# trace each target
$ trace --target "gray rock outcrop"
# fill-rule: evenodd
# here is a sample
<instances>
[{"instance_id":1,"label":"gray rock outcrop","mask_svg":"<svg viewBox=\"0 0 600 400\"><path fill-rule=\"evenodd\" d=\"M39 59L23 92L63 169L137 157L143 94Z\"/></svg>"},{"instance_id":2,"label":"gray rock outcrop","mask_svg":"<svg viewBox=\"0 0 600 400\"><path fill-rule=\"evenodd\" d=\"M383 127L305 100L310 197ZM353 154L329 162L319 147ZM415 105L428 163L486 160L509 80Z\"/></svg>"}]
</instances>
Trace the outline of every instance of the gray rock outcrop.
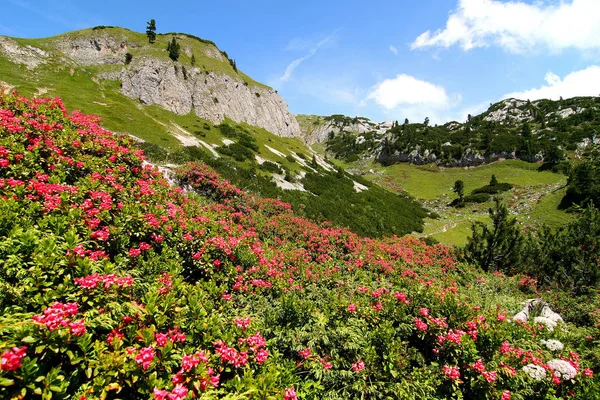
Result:
<instances>
[{"instance_id":1,"label":"gray rock outcrop","mask_svg":"<svg viewBox=\"0 0 600 400\"><path fill-rule=\"evenodd\" d=\"M14 40L0 35L0 52L4 53L11 61L20 64L25 64L28 69L33 69L46 62L48 57L48 53L38 48L29 45L25 46L21 46Z\"/></svg>"},{"instance_id":2,"label":"gray rock outcrop","mask_svg":"<svg viewBox=\"0 0 600 400\"><path fill-rule=\"evenodd\" d=\"M365 118L356 118L349 120L352 122L342 123L333 119L326 119L329 117L318 117L320 123L308 126L303 131L303 141L308 144L321 143L327 141L331 132L336 135L342 132L348 132L360 135L365 133L374 131L378 133L384 133L392 127L392 121L388 121L381 123L377 123Z\"/></svg>"},{"instance_id":3,"label":"gray rock outcrop","mask_svg":"<svg viewBox=\"0 0 600 400\"><path fill-rule=\"evenodd\" d=\"M261 127L279 136L288 137L296 137L301 136L300 128L294 116L289 111L283 99L271 88L246 83L241 77L221 74L213 72L203 73L197 68L187 69L184 74L183 67L169 61L146 57L123 68L121 75L122 91L126 96L138 99L145 105L155 104L175 113L183 115L193 111L200 117L219 124L227 117L238 123L244 122Z\"/></svg>"},{"instance_id":4,"label":"gray rock outcrop","mask_svg":"<svg viewBox=\"0 0 600 400\"><path fill-rule=\"evenodd\" d=\"M128 51L129 45L125 36L114 36L106 33L89 37L81 37L68 40L60 39L55 42L55 47L66 56L81 65L89 66L94 65L125 64L125 55Z\"/></svg>"}]
</instances>

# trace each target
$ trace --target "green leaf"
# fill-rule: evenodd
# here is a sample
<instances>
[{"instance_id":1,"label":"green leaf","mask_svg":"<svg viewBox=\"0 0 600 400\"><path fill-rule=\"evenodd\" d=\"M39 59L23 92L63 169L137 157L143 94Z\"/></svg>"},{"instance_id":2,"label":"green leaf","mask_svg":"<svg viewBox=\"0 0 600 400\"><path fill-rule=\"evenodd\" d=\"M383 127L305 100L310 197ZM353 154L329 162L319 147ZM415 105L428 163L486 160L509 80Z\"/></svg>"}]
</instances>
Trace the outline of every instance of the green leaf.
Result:
<instances>
[{"instance_id":1,"label":"green leaf","mask_svg":"<svg viewBox=\"0 0 600 400\"><path fill-rule=\"evenodd\" d=\"M21 342L26 343L28 344L33 343L37 341L37 339L36 339L31 336L28 336L21 339Z\"/></svg>"},{"instance_id":2,"label":"green leaf","mask_svg":"<svg viewBox=\"0 0 600 400\"><path fill-rule=\"evenodd\" d=\"M0 377L0 386L10 386L14 384L14 380Z\"/></svg>"}]
</instances>

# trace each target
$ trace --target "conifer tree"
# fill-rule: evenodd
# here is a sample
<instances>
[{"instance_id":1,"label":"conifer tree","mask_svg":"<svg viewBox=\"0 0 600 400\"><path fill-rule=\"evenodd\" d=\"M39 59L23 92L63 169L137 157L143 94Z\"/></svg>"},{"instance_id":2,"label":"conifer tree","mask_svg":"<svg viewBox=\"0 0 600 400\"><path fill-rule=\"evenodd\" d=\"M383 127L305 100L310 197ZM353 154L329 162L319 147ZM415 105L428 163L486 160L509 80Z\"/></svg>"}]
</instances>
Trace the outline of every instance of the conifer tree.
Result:
<instances>
[{"instance_id":1,"label":"conifer tree","mask_svg":"<svg viewBox=\"0 0 600 400\"><path fill-rule=\"evenodd\" d=\"M180 46L177 42L175 37L173 37L171 41L168 43L167 48L168 53L169 51L169 56L173 61L177 61L180 55Z\"/></svg>"},{"instance_id":2,"label":"conifer tree","mask_svg":"<svg viewBox=\"0 0 600 400\"><path fill-rule=\"evenodd\" d=\"M458 180L454 182L453 190L459 197L459 202L461 203L463 202L464 192L464 183L462 180Z\"/></svg>"},{"instance_id":3,"label":"conifer tree","mask_svg":"<svg viewBox=\"0 0 600 400\"><path fill-rule=\"evenodd\" d=\"M472 235L468 240L467 244L464 249L464 257L467 261L480 266L484 271L500 270L507 271L518 265L521 258L521 249L523 242L523 236L517 225L516 218L510 217L507 207L501 203L499 199L495 199L495 208L490 208L489 213L492 223L491 227L481 222L472 223Z\"/></svg>"},{"instance_id":4,"label":"conifer tree","mask_svg":"<svg viewBox=\"0 0 600 400\"><path fill-rule=\"evenodd\" d=\"M156 38L156 32L155 34L156 28L156 23L154 19L152 19L148 22L147 23L147 27L146 34L150 44L154 43Z\"/></svg>"}]
</instances>

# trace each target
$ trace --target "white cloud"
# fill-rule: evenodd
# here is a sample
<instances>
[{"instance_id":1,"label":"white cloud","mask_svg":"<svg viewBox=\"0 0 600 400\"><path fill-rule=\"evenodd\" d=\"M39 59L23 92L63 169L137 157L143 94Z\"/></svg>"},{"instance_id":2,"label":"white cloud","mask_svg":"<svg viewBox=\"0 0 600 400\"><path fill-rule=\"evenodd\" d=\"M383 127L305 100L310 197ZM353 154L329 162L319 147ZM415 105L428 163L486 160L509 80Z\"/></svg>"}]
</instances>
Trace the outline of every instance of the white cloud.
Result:
<instances>
[{"instance_id":1,"label":"white cloud","mask_svg":"<svg viewBox=\"0 0 600 400\"><path fill-rule=\"evenodd\" d=\"M428 117L432 123L443 123L454 118L457 112L452 110L461 103L461 95L448 95L443 87L424 80L418 79L408 74L400 74L393 78L384 80L375 85L365 99L373 101L380 106L387 118L401 120L408 118L412 121L421 121Z\"/></svg>"},{"instance_id":2,"label":"white cloud","mask_svg":"<svg viewBox=\"0 0 600 400\"><path fill-rule=\"evenodd\" d=\"M519 92L508 93L501 97L504 99L513 97L520 99L527 99L531 100L542 99L549 99L558 100L560 97L567 98L578 96L598 96L600 93L600 66L594 65L585 69L572 72L567 75L562 79L557 75L549 71L545 76L546 85L542 85L540 88L536 88Z\"/></svg>"},{"instance_id":3,"label":"white cloud","mask_svg":"<svg viewBox=\"0 0 600 400\"><path fill-rule=\"evenodd\" d=\"M389 49L392 53L396 55L398 54L398 50L395 46L391 45L390 44Z\"/></svg>"},{"instance_id":4,"label":"white cloud","mask_svg":"<svg viewBox=\"0 0 600 400\"><path fill-rule=\"evenodd\" d=\"M373 100L385 109L390 110L400 105L428 105L438 107L446 107L450 104L450 100L444 88L406 74L400 74L392 79L386 79L376 85L366 98Z\"/></svg>"},{"instance_id":5,"label":"white cloud","mask_svg":"<svg viewBox=\"0 0 600 400\"><path fill-rule=\"evenodd\" d=\"M544 48L556 52L569 48L584 50L600 50L600 0L546 1L537 1L532 4L519 1L481 0L459 0L457 8L449 17L444 28L432 32L428 30L417 37L411 45L411 49L430 47L435 46L448 48L458 43L465 51L478 47L485 47L493 44L515 53L519 53Z\"/></svg>"},{"instance_id":6,"label":"white cloud","mask_svg":"<svg viewBox=\"0 0 600 400\"><path fill-rule=\"evenodd\" d=\"M326 45L332 41L340 29L338 28L330 35L322 39L312 47L306 55L302 57L296 59L291 62L286 68L282 76L278 78L279 83L284 83L288 82L292 75L294 71L301 63L310 58L314 56L320 48ZM307 46L306 41L295 39L289 44L287 49L293 49L302 48Z\"/></svg>"}]
</instances>

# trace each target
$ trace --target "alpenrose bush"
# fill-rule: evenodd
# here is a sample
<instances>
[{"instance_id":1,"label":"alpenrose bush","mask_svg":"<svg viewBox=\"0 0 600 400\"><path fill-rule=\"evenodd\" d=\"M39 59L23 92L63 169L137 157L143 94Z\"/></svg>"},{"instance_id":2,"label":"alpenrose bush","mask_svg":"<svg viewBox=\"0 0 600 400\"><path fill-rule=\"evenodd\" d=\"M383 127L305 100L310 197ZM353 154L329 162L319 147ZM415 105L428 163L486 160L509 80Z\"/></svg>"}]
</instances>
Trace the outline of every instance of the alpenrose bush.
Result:
<instances>
[{"instance_id":1,"label":"alpenrose bush","mask_svg":"<svg viewBox=\"0 0 600 400\"><path fill-rule=\"evenodd\" d=\"M59 99L25 99L13 94L0 97L0 398L136 399L249 398L309 399L336 398L478 399L597 398L600 393L593 375L598 372L600 325L584 327L565 325L550 331L542 325L509 321L527 295L519 293L524 278L483 273L453 260L451 249L441 245L429 246L414 237L375 239L362 238L348 231L296 217L288 204L275 199L262 199L240 191L203 164L191 163L176 172L181 185L202 195L170 186L127 137L103 131L96 117L67 112ZM600 312L589 317L597 322Z\"/></svg>"}]
</instances>

